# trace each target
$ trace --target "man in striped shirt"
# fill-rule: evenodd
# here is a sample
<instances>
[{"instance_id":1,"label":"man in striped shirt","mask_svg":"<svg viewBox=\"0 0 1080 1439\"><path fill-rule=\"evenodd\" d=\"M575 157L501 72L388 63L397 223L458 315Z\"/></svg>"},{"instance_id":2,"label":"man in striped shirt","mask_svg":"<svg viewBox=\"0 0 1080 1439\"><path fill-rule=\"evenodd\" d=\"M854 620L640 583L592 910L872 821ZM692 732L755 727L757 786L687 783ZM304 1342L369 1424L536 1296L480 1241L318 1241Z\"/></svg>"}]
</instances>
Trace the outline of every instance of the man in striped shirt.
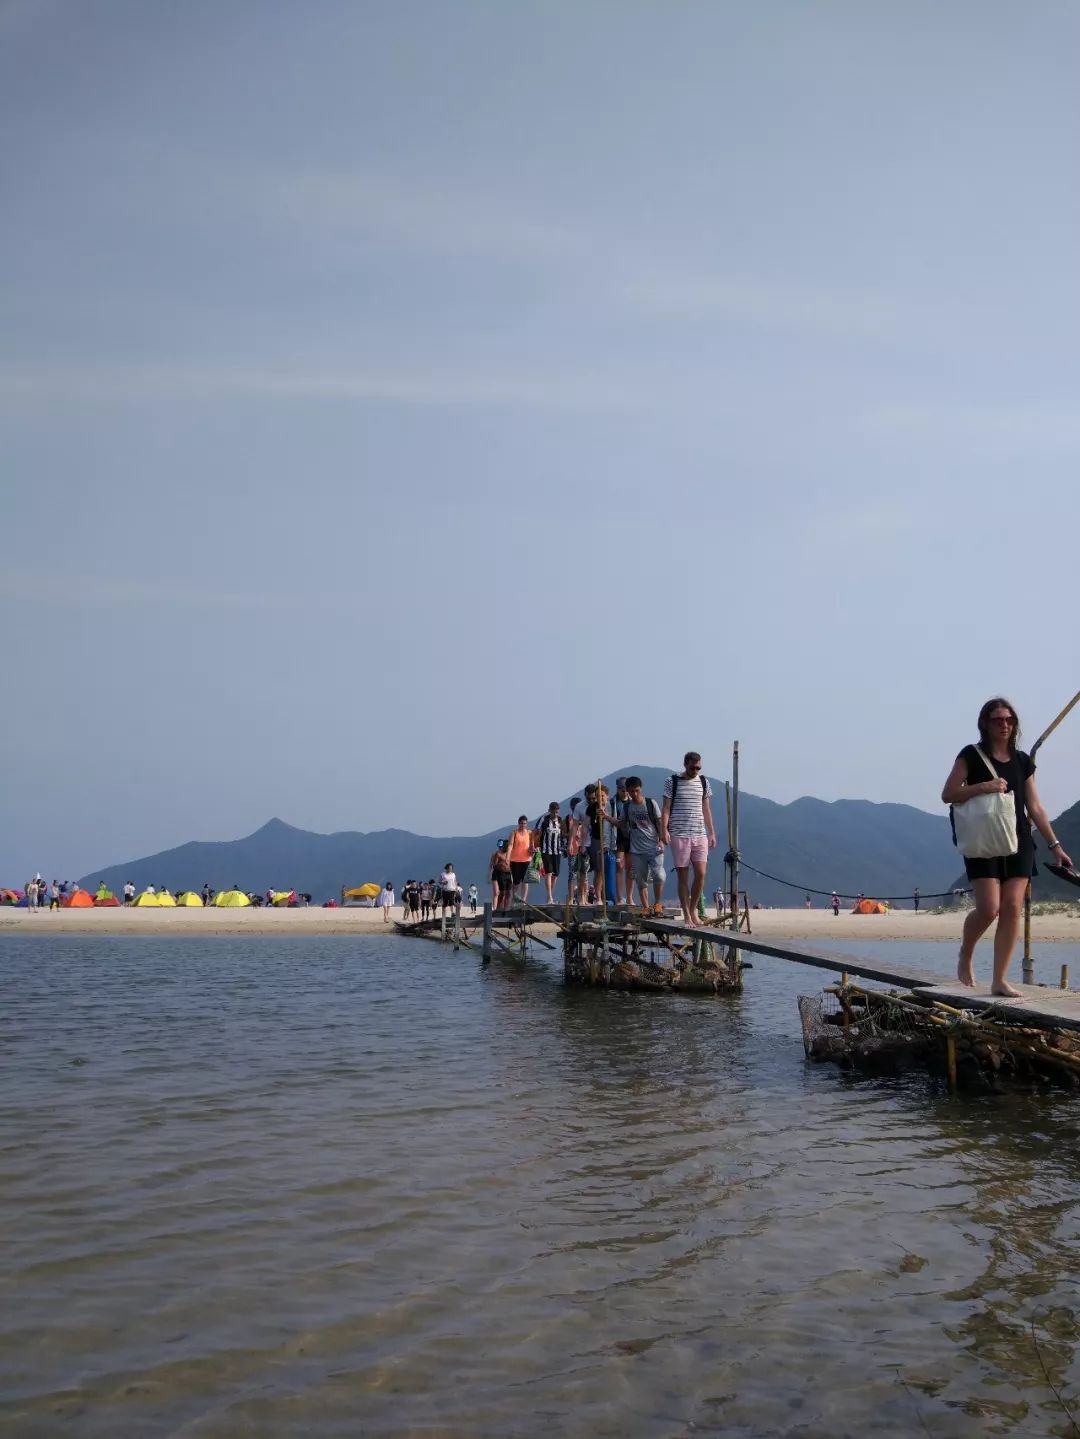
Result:
<instances>
[{"instance_id":1,"label":"man in striped shirt","mask_svg":"<svg viewBox=\"0 0 1080 1439\"><path fill-rule=\"evenodd\" d=\"M689 751L684 757L684 772L680 775L671 775L665 783L661 819L663 828L662 841L669 846L678 881L678 889L684 924L693 928L700 923L698 911L704 889L709 849L716 847L716 837L711 808L711 786L701 771L701 755ZM689 874L691 864L694 871L692 889Z\"/></svg>"}]
</instances>

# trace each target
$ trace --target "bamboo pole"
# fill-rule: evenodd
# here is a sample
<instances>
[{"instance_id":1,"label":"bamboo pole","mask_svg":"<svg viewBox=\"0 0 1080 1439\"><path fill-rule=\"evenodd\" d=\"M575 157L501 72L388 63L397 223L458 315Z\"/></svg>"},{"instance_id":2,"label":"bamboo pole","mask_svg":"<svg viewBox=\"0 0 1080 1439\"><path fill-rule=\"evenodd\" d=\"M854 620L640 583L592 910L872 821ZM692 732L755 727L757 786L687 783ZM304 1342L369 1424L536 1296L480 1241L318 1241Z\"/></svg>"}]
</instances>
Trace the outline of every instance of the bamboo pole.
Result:
<instances>
[{"instance_id":1,"label":"bamboo pole","mask_svg":"<svg viewBox=\"0 0 1080 1439\"><path fill-rule=\"evenodd\" d=\"M1034 983L1034 965L1031 950L1031 912L1032 888L1030 877L1026 886L1024 902L1024 940L1022 970L1023 983ZM1030 754L1033 759L1044 742L1080 701L1080 691L1078 691L1052 722L1037 739L1032 747Z\"/></svg>"},{"instance_id":2,"label":"bamboo pole","mask_svg":"<svg viewBox=\"0 0 1080 1439\"><path fill-rule=\"evenodd\" d=\"M955 1035L951 1031L946 1037L946 1050L949 1091L955 1093L957 1086L957 1056Z\"/></svg>"},{"instance_id":3,"label":"bamboo pole","mask_svg":"<svg viewBox=\"0 0 1080 1439\"><path fill-rule=\"evenodd\" d=\"M733 748L733 769L731 789L731 814L729 830L729 847L732 857L731 861L730 896L730 927L737 931L738 927L738 899L739 877L738 854L739 832L739 743L736 739Z\"/></svg>"}]
</instances>

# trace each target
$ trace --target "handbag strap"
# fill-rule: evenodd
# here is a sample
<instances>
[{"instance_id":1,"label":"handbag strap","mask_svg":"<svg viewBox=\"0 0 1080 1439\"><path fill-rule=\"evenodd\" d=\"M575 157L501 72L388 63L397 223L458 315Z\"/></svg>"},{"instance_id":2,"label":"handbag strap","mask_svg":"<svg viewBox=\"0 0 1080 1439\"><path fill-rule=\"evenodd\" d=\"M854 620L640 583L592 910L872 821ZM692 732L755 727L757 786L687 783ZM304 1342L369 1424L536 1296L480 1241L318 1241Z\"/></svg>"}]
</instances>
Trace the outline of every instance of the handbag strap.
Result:
<instances>
[{"instance_id":1,"label":"handbag strap","mask_svg":"<svg viewBox=\"0 0 1080 1439\"><path fill-rule=\"evenodd\" d=\"M995 767L987 756L977 744L974 748L979 757L987 769L992 780L1001 777Z\"/></svg>"}]
</instances>

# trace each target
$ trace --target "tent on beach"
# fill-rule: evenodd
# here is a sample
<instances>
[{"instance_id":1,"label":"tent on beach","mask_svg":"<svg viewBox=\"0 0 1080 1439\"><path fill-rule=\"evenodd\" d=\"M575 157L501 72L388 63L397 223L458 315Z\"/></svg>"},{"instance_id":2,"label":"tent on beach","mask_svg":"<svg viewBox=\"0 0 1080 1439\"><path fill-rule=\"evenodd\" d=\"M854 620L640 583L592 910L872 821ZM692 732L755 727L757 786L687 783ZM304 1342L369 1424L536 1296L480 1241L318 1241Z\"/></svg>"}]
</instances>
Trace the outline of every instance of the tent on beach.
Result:
<instances>
[{"instance_id":1,"label":"tent on beach","mask_svg":"<svg viewBox=\"0 0 1080 1439\"><path fill-rule=\"evenodd\" d=\"M157 898L159 907L176 907L176 900L169 891L163 891L158 894Z\"/></svg>"},{"instance_id":2,"label":"tent on beach","mask_svg":"<svg viewBox=\"0 0 1080 1439\"><path fill-rule=\"evenodd\" d=\"M159 899L156 893L151 893L148 891L144 891L137 896L133 902L134 906L139 907L159 907Z\"/></svg>"},{"instance_id":3,"label":"tent on beach","mask_svg":"<svg viewBox=\"0 0 1080 1439\"><path fill-rule=\"evenodd\" d=\"M119 907L119 901L115 895L108 891L104 896L100 897L96 894L93 900L94 907Z\"/></svg>"},{"instance_id":4,"label":"tent on beach","mask_svg":"<svg viewBox=\"0 0 1080 1439\"><path fill-rule=\"evenodd\" d=\"M379 884L369 882L353 888L345 889L343 898L347 901L352 900L373 899L377 897L381 889Z\"/></svg>"},{"instance_id":5,"label":"tent on beach","mask_svg":"<svg viewBox=\"0 0 1080 1439\"><path fill-rule=\"evenodd\" d=\"M851 912L854 914L885 914L888 912L885 904L877 900L864 898L857 901L853 907Z\"/></svg>"},{"instance_id":6,"label":"tent on beach","mask_svg":"<svg viewBox=\"0 0 1080 1439\"><path fill-rule=\"evenodd\" d=\"M271 897L271 904L276 907L286 907L290 900L295 900L296 896L295 891L291 890L290 891L272 892Z\"/></svg>"},{"instance_id":7,"label":"tent on beach","mask_svg":"<svg viewBox=\"0 0 1080 1439\"><path fill-rule=\"evenodd\" d=\"M94 902L92 896L86 891L81 889L77 889L62 901L62 908L76 908L93 907Z\"/></svg>"},{"instance_id":8,"label":"tent on beach","mask_svg":"<svg viewBox=\"0 0 1080 1439\"><path fill-rule=\"evenodd\" d=\"M185 891L176 898L176 905L180 907L203 907L203 900L199 894L191 891Z\"/></svg>"},{"instance_id":9,"label":"tent on beach","mask_svg":"<svg viewBox=\"0 0 1080 1439\"><path fill-rule=\"evenodd\" d=\"M238 890L229 890L218 893L215 897L213 903L215 907L248 907L252 904L248 895Z\"/></svg>"},{"instance_id":10,"label":"tent on beach","mask_svg":"<svg viewBox=\"0 0 1080 1439\"><path fill-rule=\"evenodd\" d=\"M14 890L13 889L0 889L0 904L7 905L18 905L20 901L24 897L22 893Z\"/></svg>"}]
</instances>

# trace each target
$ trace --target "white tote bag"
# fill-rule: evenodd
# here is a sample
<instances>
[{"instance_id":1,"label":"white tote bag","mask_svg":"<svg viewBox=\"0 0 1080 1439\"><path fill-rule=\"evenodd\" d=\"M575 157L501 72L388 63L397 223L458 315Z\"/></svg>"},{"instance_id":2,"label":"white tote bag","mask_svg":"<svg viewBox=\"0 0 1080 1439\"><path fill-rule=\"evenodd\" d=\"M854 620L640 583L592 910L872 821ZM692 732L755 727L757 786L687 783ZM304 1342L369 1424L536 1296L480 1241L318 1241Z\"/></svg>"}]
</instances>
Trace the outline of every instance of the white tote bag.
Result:
<instances>
[{"instance_id":1,"label":"white tote bag","mask_svg":"<svg viewBox=\"0 0 1080 1439\"><path fill-rule=\"evenodd\" d=\"M961 804L954 805L953 816L957 846L966 859L1005 857L1016 853L1018 849L1015 798L1011 792L976 795ZM980 748L976 746L976 751L992 776L996 776L996 771Z\"/></svg>"}]
</instances>

